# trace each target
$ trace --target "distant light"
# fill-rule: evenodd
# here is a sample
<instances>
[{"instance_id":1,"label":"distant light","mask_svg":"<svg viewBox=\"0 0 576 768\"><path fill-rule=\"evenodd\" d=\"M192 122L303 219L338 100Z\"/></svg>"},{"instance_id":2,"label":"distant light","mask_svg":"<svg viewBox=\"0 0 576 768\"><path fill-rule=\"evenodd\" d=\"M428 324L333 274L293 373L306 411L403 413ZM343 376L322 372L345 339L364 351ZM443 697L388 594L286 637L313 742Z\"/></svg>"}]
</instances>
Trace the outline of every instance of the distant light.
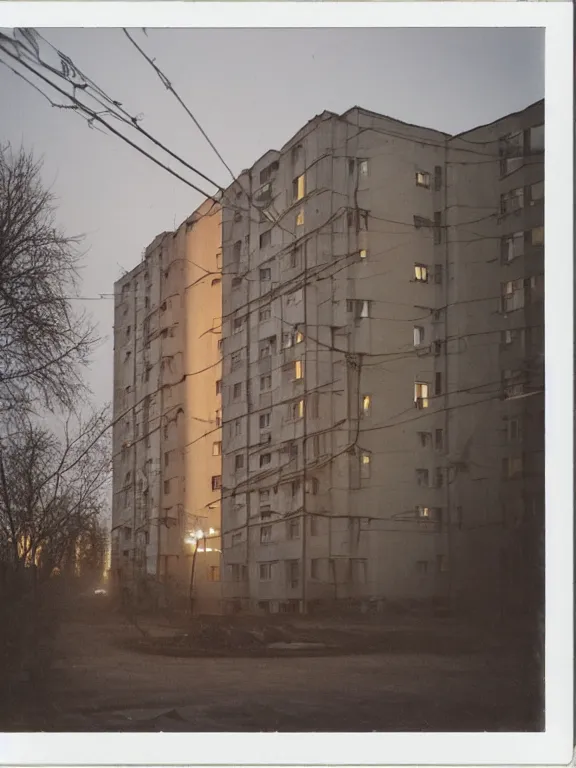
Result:
<instances>
[{"instance_id":1,"label":"distant light","mask_svg":"<svg viewBox=\"0 0 576 768\"><path fill-rule=\"evenodd\" d=\"M214 528L210 528L209 530L209 534L215 534L215 530Z\"/></svg>"}]
</instances>

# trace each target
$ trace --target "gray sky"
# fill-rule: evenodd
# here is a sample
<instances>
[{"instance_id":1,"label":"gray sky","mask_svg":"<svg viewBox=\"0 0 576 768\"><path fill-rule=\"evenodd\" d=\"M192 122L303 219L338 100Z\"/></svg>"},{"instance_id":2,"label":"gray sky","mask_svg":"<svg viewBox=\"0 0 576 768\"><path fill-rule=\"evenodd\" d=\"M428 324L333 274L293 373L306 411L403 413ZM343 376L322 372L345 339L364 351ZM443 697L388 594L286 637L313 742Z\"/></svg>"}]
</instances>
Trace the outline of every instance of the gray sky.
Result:
<instances>
[{"instance_id":1,"label":"gray sky","mask_svg":"<svg viewBox=\"0 0 576 768\"><path fill-rule=\"evenodd\" d=\"M269 148L279 148L308 120L326 109L340 113L355 105L446 132L460 132L523 108L544 96L544 34L541 29L463 29L148 30L148 37L135 30L136 39L163 69L235 173L250 165ZM177 225L201 202L202 197L114 137L91 130L79 116L52 108L33 88L0 66L0 103L11 107L1 111L0 140L23 145L44 157L44 178L59 199L58 221L69 234L84 233L86 250L82 296L109 293L122 268L131 270L154 235ZM190 120L119 29L44 30L45 38L73 59L83 72L133 113L144 115L143 127L224 187L229 182L228 174ZM87 378L99 404L112 398L113 300L85 302L107 340L97 352ZM189 173L183 174L211 194L215 189Z\"/></svg>"}]
</instances>

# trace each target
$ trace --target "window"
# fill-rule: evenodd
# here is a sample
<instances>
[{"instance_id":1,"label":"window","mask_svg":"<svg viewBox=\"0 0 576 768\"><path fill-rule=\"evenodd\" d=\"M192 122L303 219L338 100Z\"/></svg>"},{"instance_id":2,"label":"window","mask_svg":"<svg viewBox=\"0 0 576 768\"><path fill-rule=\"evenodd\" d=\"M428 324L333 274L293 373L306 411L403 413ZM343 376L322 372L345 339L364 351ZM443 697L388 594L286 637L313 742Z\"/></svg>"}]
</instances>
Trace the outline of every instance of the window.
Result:
<instances>
[{"instance_id":1,"label":"window","mask_svg":"<svg viewBox=\"0 0 576 768\"><path fill-rule=\"evenodd\" d=\"M434 244L441 244L442 240L442 213L438 211L434 213Z\"/></svg>"},{"instance_id":2,"label":"window","mask_svg":"<svg viewBox=\"0 0 576 768\"><path fill-rule=\"evenodd\" d=\"M300 564L298 560L290 560L286 562L287 568L287 578L289 586L293 588L297 587L299 583L300 579Z\"/></svg>"},{"instance_id":3,"label":"window","mask_svg":"<svg viewBox=\"0 0 576 768\"><path fill-rule=\"evenodd\" d=\"M208 571L208 582L220 582L220 566L209 566Z\"/></svg>"},{"instance_id":4,"label":"window","mask_svg":"<svg viewBox=\"0 0 576 768\"><path fill-rule=\"evenodd\" d=\"M215 421L216 427L220 427L222 424L222 413L220 409L215 412Z\"/></svg>"},{"instance_id":5,"label":"window","mask_svg":"<svg viewBox=\"0 0 576 768\"><path fill-rule=\"evenodd\" d=\"M271 279L271 268L260 268L259 273L259 278L261 282L264 281L270 281Z\"/></svg>"},{"instance_id":6,"label":"window","mask_svg":"<svg viewBox=\"0 0 576 768\"><path fill-rule=\"evenodd\" d=\"M270 229L260 234L259 240L259 244L260 248L265 248L271 244L271 234L272 230Z\"/></svg>"},{"instance_id":7,"label":"window","mask_svg":"<svg viewBox=\"0 0 576 768\"><path fill-rule=\"evenodd\" d=\"M298 518L287 521L287 539L292 540L300 538L300 521Z\"/></svg>"},{"instance_id":8,"label":"window","mask_svg":"<svg viewBox=\"0 0 576 768\"><path fill-rule=\"evenodd\" d=\"M232 546L237 546L237 545L242 543L242 533L240 532L236 532L232 534L231 541Z\"/></svg>"},{"instance_id":9,"label":"window","mask_svg":"<svg viewBox=\"0 0 576 768\"><path fill-rule=\"evenodd\" d=\"M525 375L521 370L503 370L503 381L504 399L509 399L521 396L525 393L525 383L524 385Z\"/></svg>"},{"instance_id":10,"label":"window","mask_svg":"<svg viewBox=\"0 0 576 768\"><path fill-rule=\"evenodd\" d=\"M223 350L223 346L224 342L222 338L219 338L217 342L217 347L220 352Z\"/></svg>"},{"instance_id":11,"label":"window","mask_svg":"<svg viewBox=\"0 0 576 768\"><path fill-rule=\"evenodd\" d=\"M431 221L421 216L414 215L413 218L414 227L417 229L428 227L431 225Z\"/></svg>"},{"instance_id":12,"label":"window","mask_svg":"<svg viewBox=\"0 0 576 768\"><path fill-rule=\"evenodd\" d=\"M290 489L291 497L294 498L298 496L300 492L301 488L301 481L299 480L293 480L290 485Z\"/></svg>"},{"instance_id":13,"label":"window","mask_svg":"<svg viewBox=\"0 0 576 768\"><path fill-rule=\"evenodd\" d=\"M288 449L289 457L290 455L290 460L297 459L298 457L298 444L294 442L293 442L289 444Z\"/></svg>"},{"instance_id":14,"label":"window","mask_svg":"<svg viewBox=\"0 0 576 768\"><path fill-rule=\"evenodd\" d=\"M370 415L372 399L372 396L369 394L363 394L361 400L361 416L366 417Z\"/></svg>"},{"instance_id":15,"label":"window","mask_svg":"<svg viewBox=\"0 0 576 768\"><path fill-rule=\"evenodd\" d=\"M271 337L260 342L259 347L259 358L262 359L266 358L272 355L275 351L275 337Z\"/></svg>"},{"instance_id":16,"label":"window","mask_svg":"<svg viewBox=\"0 0 576 768\"><path fill-rule=\"evenodd\" d=\"M233 261L236 262L240 261L242 246L242 241L239 240L234 243L233 248ZM241 281L241 278L234 278L238 281L238 285ZM234 285L234 279L233 281L233 287Z\"/></svg>"},{"instance_id":17,"label":"window","mask_svg":"<svg viewBox=\"0 0 576 768\"><path fill-rule=\"evenodd\" d=\"M443 265L441 264L437 264L435 265L434 266L434 282L440 286L443 282Z\"/></svg>"},{"instance_id":18,"label":"window","mask_svg":"<svg viewBox=\"0 0 576 768\"><path fill-rule=\"evenodd\" d=\"M414 269L414 273L415 281L417 282L428 283L428 266L421 264L415 264Z\"/></svg>"},{"instance_id":19,"label":"window","mask_svg":"<svg viewBox=\"0 0 576 768\"><path fill-rule=\"evenodd\" d=\"M289 418L294 421L304 418L304 410L305 408L303 399L302 399L294 403L290 404L289 409Z\"/></svg>"},{"instance_id":20,"label":"window","mask_svg":"<svg viewBox=\"0 0 576 768\"><path fill-rule=\"evenodd\" d=\"M430 174L426 172L416 172L415 176L416 180L416 185L422 187L426 188L430 188Z\"/></svg>"},{"instance_id":21,"label":"window","mask_svg":"<svg viewBox=\"0 0 576 768\"><path fill-rule=\"evenodd\" d=\"M369 176L368 175L369 169L369 165L368 160L359 160L358 163L359 175L363 177Z\"/></svg>"},{"instance_id":22,"label":"window","mask_svg":"<svg viewBox=\"0 0 576 768\"><path fill-rule=\"evenodd\" d=\"M211 480L211 484L212 490L220 490L222 487L222 476L220 475L215 475L217 476L212 476Z\"/></svg>"},{"instance_id":23,"label":"window","mask_svg":"<svg viewBox=\"0 0 576 768\"><path fill-rule=\"evenodd\" d=\"M235 383L233 386L233 399L237 400L241 397L242 391L242 384L240 383Z\"/></svg>"},{"instance_id":24,"label":"window","mask_svg":"<svg viewBox=\"0 0 576 768\"><path fill-rule=\"evenodd\" d=\"M297 330L294 335L294 342L296 345L303 342L304 340L304 335L303 331L299 330Z\"/></svg>"},{"instance_id":25,"label":"window","mask_svg":"<svg viewBox=\"0 0 576 768\"><path fill-rule=\"evenodd\" d=\"M414 389L414 402L418 408L429 408L429 387L427 383L419 382L415 382Z\"/></svg>"},{"instance_id":26,"label":"window","mask_svg":"<svg viewBox=\"0 0 576 768\"><path fill-rule=\"evenodd\" d=\"M352 583L357 584L365 584L367 579L367 563L366 559L355 559L350 560L350 572Z\"/></svg>"},{"instance_id":27,"label":"window","mask_svg":"<svg viewBox=\"0 0 576 768\"><path fill-rule=\"evenodd\" d=\"M518 457L507 457L502 460L503 475L508 478L513 478L518 476L522 474L523 468L523 460L522 455Z\"/></svg>"},{"instance_id":28,"label":"window","mask_svg":"<svg viewBox=\"0 0 576 768\"><path fill-rule=\"evenodd\" d=\"M286 349L291 347L293 342L293 338L291 333L283 333L282 338L282 349Z\"/></svg>"},{"instance_id":29,"label":"window","mask_svg":"<svg viewBox=\"0 0 576 768\"><path fill-rule=\"evenodd\" d=\"M316 536L320 535L320 518L316 515L312 515L310 518L310 532L311 536Z\"/></svg>"},{"instance_id":30,"label":"window","mask_svg":"<svg viewBox=\"0 0 576 768\"><path fill-rule=\"evenodd\" d=\"M502 263L510 263L515 259L523 255L524 253L524 232L518 232L511 235L503 237L501 243Z\"/></svg>"},{"instance_id":31,"label":"window","mask_svg":"<svg viewBox=\"0 0 576 768\"><path fill-rule=\"evenodd\" d=\"M266 413L260 414L259 419L259 426L261 430L266 429L270 427L271 415L270 411Z\"/></svg>"},{"instance_id":32,"label":"window","mask_svg":"<svg viewBox=\"0 0 576 768\"><path fill-rule=\"evenodd\" d=\"M244 322L244 318L236 318L233 322L233 333L235 334L240 332L243 330Z\"/></svg>"},{"instance_id":33,"label":"window","mask_svg":"<svg viewBox=\"0 0 576 768\"><path fill-rule=\"evenodd\" d=\"M166 480L165 482L164 480L163 488L164 494L168 495L170 492L170 480Z\"/></svg>"},{"instance_id":34,"label":"window","mask_svg":"<svg viewBox=\"0 0 576 768\"><path fill-rule=\"evenodd\" d=\"M222 393L222 380L220 379L216 381L216 394L219 395Z\"/></svg>"},{"instance_id":35,"label":"window","mask_svg":"<svg viewBox=\"0 0 576 768\"><path fill-rule=\"evenodd\" d=\"M418 440L421 447L426 448L431 445L431 441L432 435L428 432L418 432Z\"/></svg>"},{"instance_id":36,"label":"window","mask_svg":"<svg viewBox=\"0 0 576 768\"><path fill-rule=\"evenodd\" d=\"M221 283L221 279L217 278L216 278L211 281L211 286L213 287L218 285Z\"/></svg>"},{"instance_id":37,"label":"window","mask_svg":"<svg viewBox=\"0 0 576 768\"><path fill-rule=\"evenodd\" d=\"M260 172L260 184L263 184L269 181L277 171L279 167L279 161L274 161L266 167Z\"/></svg>"},{"instance_id":38,"label":"window","mask_svg":"<svg viewBox=\"0 0 576 768\"><path fill-rule=\"evenodd\" d=\"M267 305L259 309L259 322L263 322L268 320L271 319L271 306Z\"/></svg>"},{"instance_id":39,"label":"window","mask_svg":"<svg viewBox=\"0 0 576 768\"><path fill-rule=\"evenodd\" d=\"M295 380L299 380L303 378L303 363L301 360L298 360L294 361L294 378Z\"/></svg>"},{"instance_id":40,"label":"window","mask_svg":"<svg viewBox=\"0 0 576 768\"><path fill-rule=\"evenodd\" d=\"M531 245L544 245L544 226L539 226L532 229L531 232Z\"/></svg>"},{"instance_id":41,"label":"window","mask_svg":"<svg viewBox=\"0 0 576 768\"><path fill-rule=\"evenodd\" d=\"M242 283L242 278L238 277L233 277L231 285L232 285L232 289L235 289L239 287Z\"/></svg>"},{"instance_id":42,"label":"window","mask_svg":"<svg viewBox=\"0 0 576 768\"><path fill-rule=\"evenodd\" d=\"M272 563L259 563L259 581L270 581L272 577Z\"/></svg>"},{"instance_id":43,"label":"window","mask_svg":"<svg viewBox=\"0 0 576 768\"><path fill-rule=\"evenodd\" d=\"M287 294L286 300L287 306L291 306L301 302L303 295L302 288Z\"/></svg>"},{"instance_id":44,"label":"window","mask_svg":"<svg viewBox=\"0 0 576 768\"><path fill-rule=\"evenodd\" d=\"M312 477L307 480L306 485L306 492L311 495L318 495L320 488L320 484L318 478Z\"/></svg>"},{"instance_id":45,"label":"window","mask_svg":"<svg viewBox=\"0 0 576 768\"><path fill-rule=\"evenodd\" d=\"M443 450L444 446L444 429L435 429L435 446L436 450Z\"/></svg>"},{"instance_id":46,"label":"window","mask_svg":"<svg viewBox=\"0 0 576 768\"><path fill-rule=\"evenodd\" d=\"M271 375L265 375L260 377L260 391L266 391L271 389Z\"/></svg>"},{"instance_id":47,"label":"window","mask_svg":"<svg viewBox=\"0 0 576 768\"><path fill-rule=\"evenodd\" d=\"M511 281L501 284L502 302L502 312L508 312L514 311L524 307L524 283L522 279Z\"/></svg>"},{"instance_id":48,"label":"window","mask_svg":"<svg viewBox=\"0 0 576 768\"><path fill-rule=\"evenodd\" d=\"M530 205L532 206L539 200L544 199L544 182L542 181L534 184L529 187L529 193Z\"/></svg>"},{"instance_id":49,"label":"window","mask_svg":"<svg viewBox=\"0 0 576 768\"><path fill-rule=\"evenodd\" d=\"M260 467L268 466L271 462L271 453L265 453L260 455L259 462Z\"/></svg>"},{"instance_id":50,"label":"window","mask_svg":"<svg viewBox=\"0 0 576 768\"><path fill-rule=\"evenodd\" d=\"M500 148L501 162L500 170L502 175L507 175L523 165L524 145L524 133L521 131L506 136L502 139Z\"/></svg>"},{"instance_id":51,"label":"window","mask_svg":"<svg viewBox=\"0 0 576 768\"><path fill-rule=\"evenodd\" d=\"M320 580L320 559L315 558L310 560L310 578L313 580Z\"/></svg>"},{"instance_id":52,"label":"window","mask_svg":"<svg viewBox=\"0 0 576 768\"><path fill-rule=\"evenodd\" d=\"M221 456L222 452L222 442L220 441L215 441L217 442L213 442L213 446L212 455L215 456Z\"/></svg>"},{"instance_id":53,"label":"window","mask_svg":"<svg viewBox=\"0 0 576 768\"><path fill-rule=\"evenodd\" d=\"M237 582L247 581L247 566L235 563L231 565L232 573L232 581ZM234 533L232 539L234 544Z\"/></svg>"},{"instance_id":54,"label":"window","mask_svg":"<svg viewBox=\"0 0 576 768\"><path fill-rule=\"evenodd\" d=\"M365 260L367 257L368 253L366 249L360 249L359 254L360 259Z\"/></svg>"},{"instance_id":55,"label":"window","mask_svg":"<svg viewBox=\"0 0 576 768\"><path fill-rule=\"evenodd\" d=\"M271 541L272 533L272 526L270 525L260 526L260 543L263 544L269 543Z\"/></svg>"},{"instance_id":56,"label":"window","mask_svg":"<svg viewBox=\"0 0 576 768\"><path fill-rule=\"evenodd\" d=\"M434 171L434 187L435 191L440 191L442 187L442 166L435 166Z\"/></svg>"},{"instance_id":57,"label":"window","mask_svg":"<svg viewBox=\"0 0 576 768\"><path fill-rule=\"evenodd\" d=\"M513 418L508 421L507 430L507 436L508 442L517 442L520 438L520 422L519 418Z\"/></svg>"},{"instance_id":58,"label":"window","mask_svg":"<svg viewBox=\"0 0 576 768\"><path fill-rule=\"evenodd\" d=\"M367 300L347 300L347 311L354 314L355 319L361 319L370 317L370 306L371 302Z\"/></svg>"},{"instance_id":59,"label":"window","mask_svg":"<svg viewBox=\"0 0 576 768\"><path fill-rule=\"evenodd\" d=\"M436 556L437 571L440 573L447 572L448 570L448 563L447 558L444 554L440 554Z\"/></svg>"},{"instance_id":60,"label":"window","mask_svg":"<svg viewBox=\"0 0 576 768\"><path fill-rule=\"evenodd\" d=\"M239 350L231 353L231 371L238 369L241 365L242 361L242 352Z\"/></svg>"},{"instance_id":61,"label":"window","mask_svg":"<svg viewBox=\"0 0 576 768\"><path fill-rule=\"evenodd\" d=\"M426 574L428 571L428 561L421 560L416 563L418 573L422 574Z\"/></svg>"},{"instance_id":62,"label":"window","mask_svg":"<svg viewBox=\"0 0 576 768\"><path fill-rule=\"evenodd\" d=\"M295 224L296 222L296 227L300 227L304 225L304 210L300 209L297 214L296 217Z\"/></svg>"},{"instance_id":63,"label":"window","mask_svg":"<svg viewBox=\"0 0 576 768\"><path fill-rule=\"evenodd\" d=\"M524 207L524 188L517 188L501 195L500 204L501 214L507 214L514 211L519 210Z\"/></svg>"},{"instance_id":64,"label":"window","mask_svg":"<svg viewBox=\"0 0 576 768\"><path fill-rule=\"evenodd\" d=\"M416 479L417 485L429 487L429 469L416 469Z\"/></svg>"},{"instance_id":65,"label":"window","mask_svg":"<svg viewBox=\"0 0 576 768\"><path fill-rule=\"evenodd\" d=\"M544 125L541 125L530 128L529 135L529 150L532 155L537 153L544 152Z\"/></svg>"},{"instance_id":66,"label":"window","mask_svg":"<svg viewBox=\"0 0 576 768\"><path fill-rule=\"evenodd\" d=\"M244 455L242 454L237 454L235 457L235 471L243 470L244 466Z\"/></svg>"},{"instance_id":67,"label":"window","mask_svg":"<svg viewBox=\"0 0 576 768\"><path fill-rule=\"evenodd\" d=\"M361 479L366 479L370 478L371 472L371 463L372 457L370 452L364 450L360 452L360 475Z\"/></svg>"},{"instance_id":68,"label":"window","mask_svg":"<svg viewBox=\"0 0 576 768\"><path fill-rule=\"evenodd\" d=\"M302 199L305 195L305 175L303 174L296 178L293 182L293 200L298 201Z\"/></svg>"},{"instance_id":69,"label":"window","mask_svg":"<svg viewBox=\"0 0 576 768\"><path fill-rule=\"evenodd\" d=\"M270 500L270 491L267 489L262 489L260 490L259 491L259 502L260 506L263 504L269 504Z\"/></svg>"},{"instance_id":70,"label":"window","mask_svg":"<svg viewBox=\"0 0 576 768\"><path fill-rule=\"evenodd\" d=\"M237 436L241 435L242 431L242 423L241 419L236 419L234 422L234 435Z\"/></svg>"},{"instance_id":71,"label":"window","mask_svg":"<svg viewBox=\"0 0 576 768\"><path fill-rule=\"evenodd\" d=\"M435 375L435 395L441 395L443 387L442 386L442 373L440 372L436 372Z\"/></svg>"},{"instance_id":72,"label":"window","mask_svg":"<svg viewBox=\"0 0 576 768\"><path fill-rule=\"evenodd\" d=\"M425 332L423 327L415 326L413 329L414 346L416 347L422 345L424 342L425 336Z\"/></svg>"}]
</instances>

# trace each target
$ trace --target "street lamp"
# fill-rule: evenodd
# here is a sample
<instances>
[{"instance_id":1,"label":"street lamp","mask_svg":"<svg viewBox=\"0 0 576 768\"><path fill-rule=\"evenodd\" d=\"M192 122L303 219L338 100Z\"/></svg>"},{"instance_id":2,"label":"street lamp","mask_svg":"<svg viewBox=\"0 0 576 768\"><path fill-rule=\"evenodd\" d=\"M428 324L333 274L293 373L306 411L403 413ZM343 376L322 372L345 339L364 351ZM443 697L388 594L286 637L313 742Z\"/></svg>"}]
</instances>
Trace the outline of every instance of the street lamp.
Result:
<instances>
[{"instance_id":1,"label":"street lamp","mask_svg":"<svg viewBox=\"0 0 576 768\"><path fill-rule=\"evenodd\" d=\"M205 534L201 529L189 535L185 540L186 542L194 545L192 559L189 589L189 599L190 615L193 616L193 609L194 605L193 592L194 577L197 553L198 552L199 542L205 538Z\"/></svg>"}]
</instances>

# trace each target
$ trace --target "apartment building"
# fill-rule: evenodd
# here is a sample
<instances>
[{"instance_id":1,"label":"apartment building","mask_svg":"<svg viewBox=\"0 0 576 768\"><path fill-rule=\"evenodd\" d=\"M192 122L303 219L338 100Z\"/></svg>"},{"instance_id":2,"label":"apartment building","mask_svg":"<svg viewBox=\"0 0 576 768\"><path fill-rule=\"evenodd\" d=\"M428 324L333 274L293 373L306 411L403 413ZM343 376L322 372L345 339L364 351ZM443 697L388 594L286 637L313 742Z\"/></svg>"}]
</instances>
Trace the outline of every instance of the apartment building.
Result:
<instances>
[{"instance_id":1,"label":"apartment building","mask_svg":"<svg viewBox=\"0 0 576 768\"><path fill-rule=\"evenodd\" d=\"M146 248L141 263L115 283L113 477L113 505L111 571L115 585L131 592L138 599L156 604L193 602L198 611L220 611L220 513L221 437L220 433L221 283L221 215L219 205L207 200L174 232L163 232Z\"/></svg>"},{"instance_id":2,"label":"apartment building","mask_svg":"<svg viewBox=\"0 0 576 768\"><path fill-rule=\"evenodd\" d=\"M519 571L537 573L531 558L543 523L543 313L542 102L516 115L456 137L355 108L341 115L325 112L308 123L281 150L267 152L227 190L223 210L223 449L222 466L223 594L226 610L307 611L337 602L379 607L388 601L438 598L465 605L494 607L504 592L515 603L529 589Z\"/></svg>"}]
</instances>

